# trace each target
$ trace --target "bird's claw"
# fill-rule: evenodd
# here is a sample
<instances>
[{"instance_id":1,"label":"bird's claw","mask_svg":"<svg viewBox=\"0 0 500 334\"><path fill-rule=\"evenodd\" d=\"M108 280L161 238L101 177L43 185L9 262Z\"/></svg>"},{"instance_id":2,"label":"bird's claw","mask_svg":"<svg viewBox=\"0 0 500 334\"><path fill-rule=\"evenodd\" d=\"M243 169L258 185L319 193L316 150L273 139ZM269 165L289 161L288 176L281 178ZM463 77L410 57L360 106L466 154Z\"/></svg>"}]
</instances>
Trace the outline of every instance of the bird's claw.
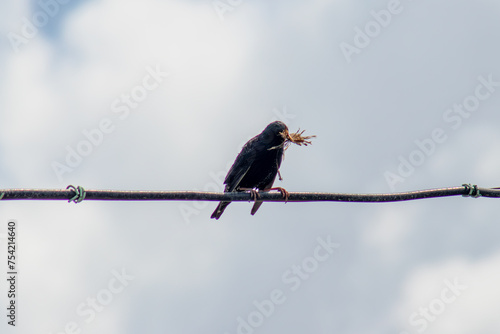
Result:
<instances>
[{"instance_id":1,"label":"bird's claw","mask_svg":"<svg viewBox=\"0 0 500 334\"><path fill-rule=\"evenodd\" d=\"M259 200L260 196L257 191L258 190L252 189L250 191L252 199L254 202L257 201L258 198Z\"/></svg>"},{"instance_id":2,"label":"bird's claw","mask_svg":"<svg viewBox=\"0 0 500 334\"><path fill-rule=\"evenodd\" d=\"M270 189L269 188L269 192L271 190L275 190L279 191L285 200L285 203L288 202L288 201L290 194L288 191L281 187L275 187Z\"/></svg>"},{"instance_id":3,"label":"bird's claw","mask_svg":"<svg viewBox=\"0 0 500 334\"><path fill-rule=\"evenodd\" d=\"M248 191L250 192L251 196L251 200L256 201L260 198L258 191L252 188L239 188L239 190Z\"/></svg>"}]
</instances>

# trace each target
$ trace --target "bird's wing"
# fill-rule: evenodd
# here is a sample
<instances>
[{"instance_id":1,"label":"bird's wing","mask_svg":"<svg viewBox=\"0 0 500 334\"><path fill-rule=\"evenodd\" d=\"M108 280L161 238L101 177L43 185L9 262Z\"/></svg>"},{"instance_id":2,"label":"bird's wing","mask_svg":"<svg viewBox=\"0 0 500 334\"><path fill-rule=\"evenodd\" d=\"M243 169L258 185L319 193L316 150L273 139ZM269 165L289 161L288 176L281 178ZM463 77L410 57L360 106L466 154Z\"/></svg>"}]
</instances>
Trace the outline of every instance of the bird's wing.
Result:
<instances>
[{"instance_id":1,"label":"bird's wing","mask_svg":"<svg viewBox=\"0 0 500 334\"><path fill-rule=\"evenodd\" d=\"M257 137L254 137L247 142L243 147L241 151L238 155L225 178L224 182L227 186L225 191L230 192L234 191L239 185L241 181L251 167L255 160L256 154Z\"/></svg>"}]
</instances>

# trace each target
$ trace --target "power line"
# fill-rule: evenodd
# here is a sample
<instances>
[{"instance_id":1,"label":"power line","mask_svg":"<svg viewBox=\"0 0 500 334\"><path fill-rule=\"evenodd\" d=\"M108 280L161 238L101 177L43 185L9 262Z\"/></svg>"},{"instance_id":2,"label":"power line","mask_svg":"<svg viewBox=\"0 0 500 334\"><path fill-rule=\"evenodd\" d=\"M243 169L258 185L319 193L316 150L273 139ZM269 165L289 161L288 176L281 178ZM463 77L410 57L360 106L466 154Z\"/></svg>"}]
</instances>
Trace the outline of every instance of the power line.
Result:
<instances>
[{"instance_id":1,"label":"power line","mask_svg":"<svg viewBox=\"0 0 500 334\"><path fill-rule=\"evenodd\" d=\"M234 192L226 193L191 191L129 191L107 190L85 190L81 187L68 186L67 189L60 190L38 189L10 189L0 190L0 200L66 200L77 203L83 200L127 201L252 201L252 194L248 192ZM500 188L482 188L469 184L463 184L463 186L395 193L367 194L332 193L306 192L289 192L288 202L320 202L324 201L345 202L388 202L405 201L430 198L455 196L474 197L489 197L496 198L500 197ZM259 199L263 201L284 202L285 200L279 192L259 192Z\"/></svg>"}]
</instances>

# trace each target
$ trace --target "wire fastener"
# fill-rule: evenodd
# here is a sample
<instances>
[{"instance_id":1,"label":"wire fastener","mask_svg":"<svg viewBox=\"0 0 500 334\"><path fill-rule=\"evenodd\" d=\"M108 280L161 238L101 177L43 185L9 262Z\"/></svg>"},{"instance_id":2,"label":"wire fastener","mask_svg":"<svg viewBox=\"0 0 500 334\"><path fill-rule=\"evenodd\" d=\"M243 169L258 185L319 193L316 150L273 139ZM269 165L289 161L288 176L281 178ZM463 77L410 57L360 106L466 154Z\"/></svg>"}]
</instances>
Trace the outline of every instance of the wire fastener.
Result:
<instances>
[{"instance_id":1,"label":"wire fastener","mask_svg":"<svg viewBox=\"0 0 500 334\"><path fill-rule=\"evenodd\" d=\"M469 192L466 194L461 195L464 197L468 197L477 198L481 196L480 192L477 186L478 185L466 184L462 184L465 188L466 192Z\"/></svg>"},{"instance_id":2,"label":"wire fastener","mask_svg":"<svg viewBox=\"0 0 500 334\"><path fill-rule=\"evenodd\" d=\"M72 185L68 185L66 189L70 189L74 191L75 193L75 195L67 201L69 202L73 202L72 201L76 204L81 202L85 199L86 193L83 187L79 186L76 187Z\"/></svg>"}]
</instances>

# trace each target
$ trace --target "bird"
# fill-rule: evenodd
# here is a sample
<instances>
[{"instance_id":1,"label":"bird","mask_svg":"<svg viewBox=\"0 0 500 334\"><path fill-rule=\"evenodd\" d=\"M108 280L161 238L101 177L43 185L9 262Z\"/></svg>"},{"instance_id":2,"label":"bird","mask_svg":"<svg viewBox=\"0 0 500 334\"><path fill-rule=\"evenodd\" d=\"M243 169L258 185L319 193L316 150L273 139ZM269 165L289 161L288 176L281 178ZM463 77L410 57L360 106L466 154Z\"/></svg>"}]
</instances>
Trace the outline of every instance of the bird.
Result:
<instances>
[{"instance_id":1,"label":"bird","mask_svg":"<svg viewBox=\"0 0 500 334\"><path fill-rule=\"evenodd\" d=\"M271 123L259 134L251 139L244 145L227 174L224 181L225 187L224 192L245 191L250 191L255 202L251 212L253 216L264 202L258 200L258 194L255 189L262 191L278 190L287 201L289 193L284 189L280 187L271 188L279 171L283 157L286 143L293 142L286 124L280 121L276 121ZM213 213L211 218L219 219L228 205L232 202L229 201L221 201Z\"/></svg>"}]
</instances>

